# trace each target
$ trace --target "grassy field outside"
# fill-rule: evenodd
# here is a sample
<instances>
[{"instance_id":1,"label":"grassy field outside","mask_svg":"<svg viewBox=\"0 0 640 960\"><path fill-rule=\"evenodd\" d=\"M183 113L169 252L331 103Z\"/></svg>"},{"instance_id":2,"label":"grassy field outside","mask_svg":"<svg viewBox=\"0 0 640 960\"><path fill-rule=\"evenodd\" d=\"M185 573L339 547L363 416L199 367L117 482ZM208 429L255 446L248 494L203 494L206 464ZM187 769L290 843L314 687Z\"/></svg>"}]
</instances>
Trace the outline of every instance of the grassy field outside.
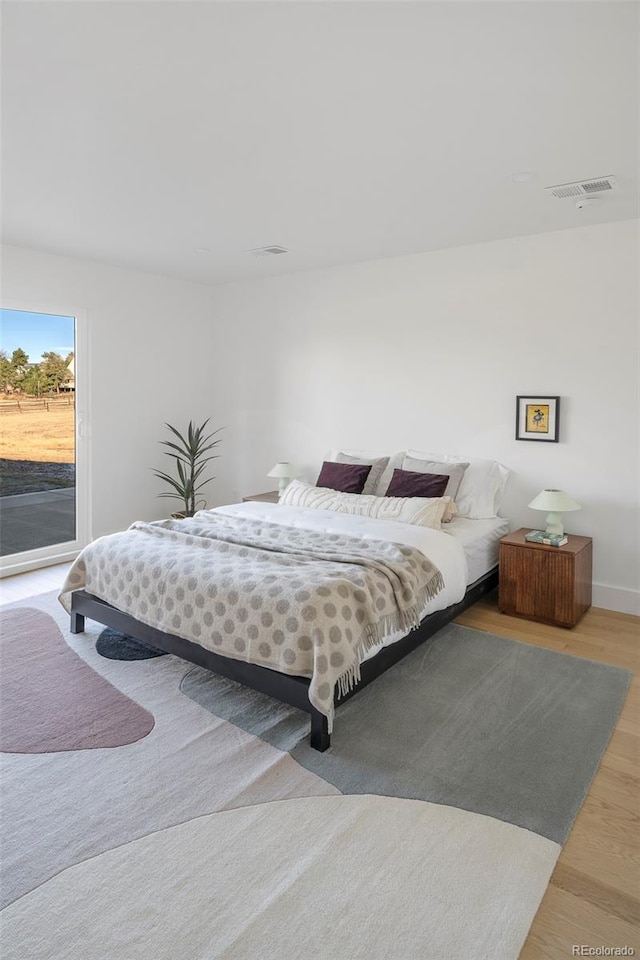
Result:
<instances>
[{"instance_id":1,"label":"grassy field outside","mask_svg":"<svg viewBox=\"0 0 640 960\"><path fill-rule=\"evenodd\" d=\"M75 413L72 396L67 396L37 400L30 398L0 398L0 497L10 496L71 487L75 486Z\"/></svg>"},{"instance_id":2,"label":"grassy field outside","mask_svg":"<svg viewBox=\"0 0 640 960\"><path fill-rule=\"evenodd\" d=\"M0 400L0 459L48 463L71 464L75 462L75 413L72 396L45 400L15 399Z\"/></svg>"}]
</instances>

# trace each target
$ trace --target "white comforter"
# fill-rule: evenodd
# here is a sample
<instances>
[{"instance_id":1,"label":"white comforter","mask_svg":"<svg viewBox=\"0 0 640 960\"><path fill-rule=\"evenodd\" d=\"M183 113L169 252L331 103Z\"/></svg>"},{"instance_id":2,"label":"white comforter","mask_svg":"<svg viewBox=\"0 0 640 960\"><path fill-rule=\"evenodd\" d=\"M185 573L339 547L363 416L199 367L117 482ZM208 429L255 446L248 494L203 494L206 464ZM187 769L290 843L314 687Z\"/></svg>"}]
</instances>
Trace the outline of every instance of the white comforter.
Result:
<instances>
[{"instance_id":1,"label":"white comforter","mask_svg":"<svg viewBox=\"0 0 640 960\"><path fill-rule=\"evenodd\" d=\"M460 601L465 595L468 575L467 562L462 544L447 533L411 524L342 514L330 511L255 502L249 502L214 508L214 512L232 516L253 517L274 523L329 533L341 534L368 539L389 541L417 548L441 571L444 581L444 589L425 605L422 616L436 612ZM403 635L399 632L386 638L382 646L395 642ZM369 653L367 658L375 654L375 649Z\"/></svg>"}]
</instances>

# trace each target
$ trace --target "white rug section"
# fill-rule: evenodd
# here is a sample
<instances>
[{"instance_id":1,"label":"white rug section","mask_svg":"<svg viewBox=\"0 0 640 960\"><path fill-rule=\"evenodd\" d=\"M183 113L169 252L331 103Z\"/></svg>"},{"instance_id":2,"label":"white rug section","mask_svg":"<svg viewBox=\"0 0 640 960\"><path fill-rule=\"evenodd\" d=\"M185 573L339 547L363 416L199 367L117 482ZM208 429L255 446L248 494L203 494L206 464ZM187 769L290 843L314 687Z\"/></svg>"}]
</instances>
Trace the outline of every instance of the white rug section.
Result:
<instances>
[{"instance_id":1,"label":"white rug section","mask_svg":"<svg viewBox=\"0 0 640 960\"><path fill-rule=\"evenodd\" d=\"M50 594L30 604L53 615L72 649L115 686L154 715L155 725L148 737L122 747L43 754L0 754L3 835L0 904L4 906L68 867L150 833L220 810L297 797L340 794L336 787L300 766L287 754L207 711L180 692L180 681L191 665L173 656L141 661L112 661L97 655L94 644L103 627L87 620L87 633L75 636L68 634L68 616ZM128 960L127 956L112 956L103 960Z\"/></svg>"},{"instance_id":2,"label":"white rug section","mask_svg":"<svg viewBox=\"0 0 640 960\"><path fill-rule=\"evenodd\" d=\"M317 957L340 960L516 960L560 852L558 844L519 828L478 814L420 801L372 796L337 796L294 799L216 813L154 833L67 869L6 909L3 916L2 960L304 960Z\"/></svg>"}]
</instances>

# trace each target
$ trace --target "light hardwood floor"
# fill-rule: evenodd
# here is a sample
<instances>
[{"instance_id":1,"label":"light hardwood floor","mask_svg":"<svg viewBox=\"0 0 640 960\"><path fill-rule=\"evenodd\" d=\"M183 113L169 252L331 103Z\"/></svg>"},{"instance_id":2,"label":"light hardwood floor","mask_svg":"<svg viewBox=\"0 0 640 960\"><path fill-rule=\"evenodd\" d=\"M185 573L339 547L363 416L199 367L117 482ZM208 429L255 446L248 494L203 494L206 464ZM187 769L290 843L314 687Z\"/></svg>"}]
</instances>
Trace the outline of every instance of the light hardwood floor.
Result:
<instances>
[{"instance_id":1,"label":"light hardwood floor","mask_svg":"<svg viewBox=\"0 0 640 960\"><path fill-rule=\"evenodd\" d=\"M631 669L635 675L615 730L589 792L561 854L547 891L520 956L520 960L562 960L573 956L573 944L597 948L630 946L640 957L640 847L638 826L640 819L640 681L637 673L640 660L640 618L592 607L573 629L563 629L504 615L498 611L496 595L490 595L461 615L457 622L474 628L576 656Z\"/></svg>"},{"instance_id":2,"label":"light hardwood floor","mask_svg":"<svg viewBox=\"0 0 640 960\"><path fill-rule=\"evenodd\" d=\"M0 579L0 605L10 603L22 601L37 594L55 590L61 586L71 565L69 562L65 564L57 564L34 571Z\"/></svg>"},{"instance_id":3,"label":"light hardwood floor","mask_svg":"<svg viewBox=\"0 0 640 960\"><path fill-rule=\"evenodd\" d=\"M498 610L495 593L473 606L456 621L474 628L566 653L631 669L636 674L613 735L587 797L561 855L519 960L562 960L573 956L572 946L609 947L632 947L640 958L640 847L638 827L640 819L640 681L637 673L640 662L640 619L592 607L573 630L548 626L501 614ZM60 587L69 565L62 565L0 581L0 596L5 604Z\"/></svg>"}]
</instances>

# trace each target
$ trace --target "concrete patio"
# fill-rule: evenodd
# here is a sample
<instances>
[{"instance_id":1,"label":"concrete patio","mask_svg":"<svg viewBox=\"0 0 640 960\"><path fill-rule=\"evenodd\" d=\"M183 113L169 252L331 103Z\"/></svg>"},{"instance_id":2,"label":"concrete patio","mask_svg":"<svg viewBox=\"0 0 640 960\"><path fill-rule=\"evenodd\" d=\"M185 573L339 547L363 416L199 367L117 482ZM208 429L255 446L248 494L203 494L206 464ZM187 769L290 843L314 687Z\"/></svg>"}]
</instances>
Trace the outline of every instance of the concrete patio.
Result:
<instances>
[{"instance_id":1,"label":"concrete patio","mask_svg":"<svg viewBox=\"0 0 640 960\"><path fill-rule=\"evenodd\" d=\"M64 543L75 539L76 522L75 513L75 486L62 489L0 497L0 556L6 556L59 543Z\"/></svg>"}]
</instances>

